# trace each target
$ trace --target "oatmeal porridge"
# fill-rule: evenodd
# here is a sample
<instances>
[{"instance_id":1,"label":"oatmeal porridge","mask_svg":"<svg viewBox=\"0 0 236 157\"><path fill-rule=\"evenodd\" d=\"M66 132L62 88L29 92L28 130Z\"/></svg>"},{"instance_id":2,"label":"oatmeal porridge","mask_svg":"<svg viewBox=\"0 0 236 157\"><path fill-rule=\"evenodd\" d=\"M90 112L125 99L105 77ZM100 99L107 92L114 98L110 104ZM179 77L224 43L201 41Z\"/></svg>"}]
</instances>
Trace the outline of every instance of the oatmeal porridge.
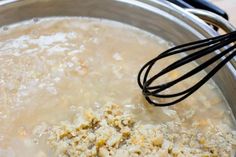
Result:
<instances>
[{"instance_id":1,"label":"oatmeal porridge","mask_svg":"<svg viewBox=\"0 0 236 157\"><path fill-rule=\"evenodd\" d=\"M0 29L0 157L49 157L104 156L146 156L227 156L233 156L236 148L236 141L235 122L224 98L213 81L210 81L190 97L177 105L171 107L157 108L147 104L137 83L137 74L142 65L171 46L167 41L144 31L121 23L102 19L67 17L59 18L46 18L18 23ZM199 80L196 76L192 81ZM163 63L158 69L168 63ZM171 75L164 79L175 77ZM194 64L186 68L194 67ZM190 85L186 83L182 87Z\"/></svg>"}]
</instances>

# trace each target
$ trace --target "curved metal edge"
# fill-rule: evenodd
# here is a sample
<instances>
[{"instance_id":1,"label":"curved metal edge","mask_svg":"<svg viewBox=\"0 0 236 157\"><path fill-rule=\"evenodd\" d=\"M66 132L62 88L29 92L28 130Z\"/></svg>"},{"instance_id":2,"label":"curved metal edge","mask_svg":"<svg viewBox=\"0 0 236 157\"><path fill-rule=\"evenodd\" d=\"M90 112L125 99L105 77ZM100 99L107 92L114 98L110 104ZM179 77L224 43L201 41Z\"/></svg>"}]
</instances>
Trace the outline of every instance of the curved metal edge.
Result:
<instances>
[{"instance_id":1,"label":"curved metal edge","mask_svg":"<svg viewBox=\"0 0 236 157\"><path fill-rule=\"evenodd\" d=\"M207 38L205 37L210 37L218 35L217 32L216 32L204 22L197 17L190 13L186 11L182 8L169 2L165 0L148 0L150 1L144 0L112 0L114 1L118 1L132 5L135 5L145 9L150 9L155 12L156 11L157 11L156 5L163 9L163 10L167 12L165 15L168 18L173 20L177 20L180 25L184 25L189 27L187 28L194 32L195 35L202 39ZM0 6L8 5L9 4L13 5L19 2L26 1L27 3L31 3L37 0L29 0L31 1L25 0L0 0ZM41 1L48 1L46 0L38 0ZM181 18L181 22L180 20Z\"/></svg>"},{"instance_id":2,"label":"curved metal edge","mask_svg":"<svg viewBox=\"0 0 236 157\"><path fill-rule=\"evenodd\" d=\"M197 16L201 19L208 23L218 27L222 29L226 32L228 33L236 30L236 28L229 22L225 19L218 15L209 11L198 9L184 9L187 11Z\"/></svg>"},{"instance_id":3,"label":"curved metal edge","mask_svg":"<svg viewBox=\"0 0 236 157\"><path fill-rule=\"evenodd\" d=\"M216 31L215 31L201 19L193 14L167 1L163 0L148 0L150 1L144 0L112 0L115 1L120 1L124 3L130 4L132 7L132 3L139 3L135 5L145 9L151 7L152 9L148 11L158 12L156 8L154 7L157 6L161 8L161 10L162 10L166 12L167 13L162 16L166 16L169 12L170 15L166 17L172 20L176 20L177 18L177 22L180 22L180 25L187 26L189 26L187 28L193 27L191 29L194 33L197 36L201 39L202 39L219 35ZM16 3L24 1L28 3L31 3L38 0L2 0L0 0L0 6L2 5L6 5L11 4L15 5ZM229 63L231 65L229 68L232 74L234 74L236 79L236 69ZM46 0L39 0L40 1L48 1ZM147 4L145 5L140 5L142 4Z\"/></svg>"},{"instance_id":4,"label":"curved metal edge","mask_svg":"<svg viewBox=\"0 0 236 157\"><path fill-rule=\"evenodd\" d=\"M3 5L4 5L18 1L16 0L1 0L0 2L0 6Z\"/></svg>"},{"instance_id":5,"label":"curved metal edge","mask_svg":"<svg viewBox=\"0 0 236 157\"><path fill-rule=\"evenodd\" d=\"M117 1L138 7L149 11L155 13L157 13L166 18L170 20L170 21L174 21L180 25L194 33L195 35L201 39L203 39L205 38L205 34L200 33L200 31L189 24L190 23L185 21L179 16L183 16L183 14L182 10L177 12L178 11L174 12L172 11L176 9L173 9L167 1L163 0L148 0L150 1L144 0L114 0ZM186 17L184 18L189 20L192 18L190 17ZM187 12L185 12L188 14L191 14ZM216 35L212 35L210 36L214 36ZM201 27L200 25L199 28ZM162 9L159 9L160 8Z\"/></svg>"},{"instance_id":6,"label":"curved metal edge","mask_svg":"<svg viewBox=\"0 0 236 157\"><path fill-rule=\"evenodd\" d=\"M195 15L206 22L207 23L208 23L220 28L226 32L229 33L233 31L236 31L236 29L230 22L218 15L209 11L207 11L199 9L187 9L185 10ZM234 67L235 70L236 68L236 57L235 57L229 62L233 65L231 67L229 64L229 68L230 68L232 72ZM236 79L236 73L234 70L235 77Z\"/></svg>"},{"instance_id":7,"label":"curved metal edge","mask_svg":"<svg viewBox=\"0 0 236 157\"><path fill-rule=\"evenodd\" d=\"M192 26L194 27L198 26L204 29L205 32L211 36L208 37L217 36L219 35L219 33L212 29L207 23L209 23L216 26L221 28L227 32L231 32L236 30L236 28L226 20L220 16L214 13L207 11L199 9L184 9L174 4L167 1L161 0L163 6L164 3L166 8L175 9L175 11L182 15L182 20L191 19L191 22L195 24L196 26ZM235 80L236 78L236 57L234 57L226 66L228 67L234 76ZM151 0L153 1L156 3L158 2L155 0Z\"/></svg>"},{"instance_id":8,"label":"curved metal edge","mask_svg":"<svg viewBox=\"0 0 236 157\"><path fill-rule=\"evenodd\" d=\"M219 33L217 32L211 27L202 19L196 15L174 4L164 0L158 0L162 2L162 5L165 4L164 6L171 10L173 10L174 8L175 14L173 15L177 16L187 23L191 25L194 29L198 30L205 36L202 38L208 38L219 35ZM234 61L231 62L226 64L227 67L231 73L233 78L236 79L236 67L232 62L236 63L235 59L234 57ZM235 123L236 121L235 116L236 118L235 109L236 109L234 106L235 103L230 104L227 105L232 113L232 119ZM158 1L156 0L150 0L156 2ZM222 81L220 78L218 81ZM228 21L224 23L229 23ZM225 101L227 102L226 98ZM232 24L231 26L233 27ZM199 28L200 26L200 30Z\"/></svg>"},{"instance_id":9,"label":"curved metal edge","mask_svg":"<svg viewBox=\"0 0 236 157\"><path fill-rule=\"evenodd\" d=\"M185 23L187 23L197 30L198 30L203 33L204 31L204 38L202 38L202 39L210 37L218 36L220 34L217 32L208 25L201 19L197 16L187 11L187 10L180 7L168 1L162 0L158 0L163 4L165 4L165 7L171 10L173 10L178 14L177 16L182 20L187 22ZM157 0L150 0L153 1L157 2ZM173 15L173 12L172 13Z\"/></svg>"}]
</instances>

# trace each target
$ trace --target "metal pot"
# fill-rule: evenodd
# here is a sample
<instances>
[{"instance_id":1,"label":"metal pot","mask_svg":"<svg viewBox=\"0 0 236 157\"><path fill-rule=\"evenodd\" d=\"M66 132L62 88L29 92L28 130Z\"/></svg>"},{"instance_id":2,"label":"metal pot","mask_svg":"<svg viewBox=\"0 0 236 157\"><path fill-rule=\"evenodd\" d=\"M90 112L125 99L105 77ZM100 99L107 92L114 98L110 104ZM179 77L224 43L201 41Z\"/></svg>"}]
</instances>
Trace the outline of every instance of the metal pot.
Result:
<instances>
[{"instance_id":1,"label":"metal pot","mask_svg":"<svg viewBox=\"0 0 236 157\"><path fill-rule=\"evenodd\" d=\"M82 16L104 18L122 22L135 26L159 36L175 44L182 44L191 41L218 35L215 31L199 18L195 16L187 11L182 9L163 0L108 0L4 0L0 1L0 26L8 25L9 24L38 17L59 16ZM215 75L214 80L221 90L233 112L234 116L236 116L236 95L235 97L236 89L236 74L235 61L232 61L232 63L228 63L224 68ZM210 23L216 23L229 31L234 29L230 24L213 14L205 13L201 11L191 10L189 11L199 16Z\"/></svg>"}]
</instances>

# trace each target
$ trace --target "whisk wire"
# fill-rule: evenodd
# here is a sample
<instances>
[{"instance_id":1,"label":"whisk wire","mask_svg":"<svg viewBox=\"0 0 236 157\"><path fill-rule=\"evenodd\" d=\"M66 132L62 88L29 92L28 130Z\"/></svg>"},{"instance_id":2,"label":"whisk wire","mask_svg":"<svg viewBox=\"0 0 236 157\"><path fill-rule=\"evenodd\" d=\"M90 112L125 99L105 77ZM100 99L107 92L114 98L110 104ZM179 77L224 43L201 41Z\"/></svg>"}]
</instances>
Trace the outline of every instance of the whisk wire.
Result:
<instances>
[{"instance_id":1,"label":"whisk wire","mask_svg":"<svg viewBox=\"0 0 236 157\"><path fill-rule=\"evenodd\" d=\"M182 66L188 63L206 55L213 52L217 49L221 48L224 44L224 46L227 45L233 41L232 39L216 45L211 46L208 48L198 51L175 62L170 65L157 74L152 77L147 81L146 82L146 86L150 85L154 80L172 70L177 69L177 68ZM213 60L208 63L208 62L205 63L201 65L197 68L196 68L194 72L190 73L187 74L190 74L185 77L189 77L193 75L189 75L192 74L196 73L200 71L209 65L213 63L217 60L223 56L227 53L233 50L235 48L233 47L231 48L229 48L228 51L224 50L221 54L217 54L214 58L212 58ZM153 87L148 87L148 89L157 88L160 86L155 86ZM171 85L174 85L174 81L173 84Z\"/></svg>"},{"instance_id":2,"label":"whisk wire","mask_svg":"<svg viewBox=\"0 0 236 157\"><path fill-rule=\"evenodd\" d=\"M143 79L143 84L140 79L141 75L146 68L147 68L146 73L148 74L150 70L154 64L156 61L174 54L181 53L185 51L189 51L195 49L205 46L208 46L216 42L222 41L223 38L224 40L229 39L226 37L230 37L236 35L236 32L233 32L228 34L216 37L214 37L210 39L206 39L198 41L192 42L178 46L171 48L168 50L162 53L145 64L141 69L138 75L138 83L141 88L145 81L146 83L147 75L145 75ZM181 48L185 48L183 49L181 51ZM152 62L153 64L151 64Z\"/></svg>"},{"instance_id":3,"label":"whisk wire","mask_svg":"<svg viewBox=\"0 0 236 157\"><path fill-rule=\"evenodd\" d=\"M197 90L204 84L220 69L229 61L236 55L236 45L232 43L236 41L236 31L231 33L230 33L216 37L211 38L189 43L174 47L162 53L148 62L143 66L138 74L138 83L140 87L143 91L144 96L149 103L158 106L169 106L177 103L183 100L189 96ZM160 77L184 65L194 61L207 55L213 52L215 55L203 63L181 76L176 79L163 84L151 86L154 81ZM199 81L194 85L183 91L171 94L162 94L160 93L188 78L198 73L217 61L221 60L212 70ZM165 68L155 75L150 77L149 75L152 68L156 63L158 61L162 59L176 54L189 52L191 51L192 53L176 61ZM176 99L169 102L162 103L155 101L157 100L152 98L174 98ZM223 48L225 49L222 51L217 51ZM143 76L143 79L140 78Z\"/></svg>"},{"instance_id":4,"label":"whisk wire","mask_svg":"<svg viewBox=\"0 0 236 157\"><path fill-rule=\"evenodd\" d=\"M215 37L209 39L205 39L201 40L188 43L177 46L174 47L169 49L166 51L160 54L159 57L162 56L164 56L174 54L181 52L190 50L200 48L204 46L207 46L216 42L221 41L228 38L228 37L232 37L232 36L236 35L236 32L233 32L223 35Z\"/></svg>"},{"instance_id":5,"label":"whisk wire","mask_svg":"<svg viewBox=\"0 0 236 157\"><path fill-rule=\"evenodd\" d=\"M233 46L229 48L228 49L223 51L222 53L218 54L204 63L200 65L194 69L185 74L173 81L171 81L165 84L160 86L156 86L157 89L158 87L158 89L151 92L148 92L147 90L147 95L155 95L160 97L162 96L157 94L157 93L163 91L168 88L186 79L187 78L188 78L193 75L194 75L199 72L206 68L208 66L215 62L225 55L230 52L234 49L236 48L236 46ZM177 96L179 96L179 94L175 95L177 94L167 94L172 97ZM181 92L179 93L183 94L186 92ZM151 88L147 86L147 89ZM148 83L144 85L149 85ZM217 67L216 65L215 69ZM152 78L153 77L149 78L152 79ZM147 82L149 81L148 79ZM168 95L164 96L165 97Z\"/></svg>"}]
</instances>

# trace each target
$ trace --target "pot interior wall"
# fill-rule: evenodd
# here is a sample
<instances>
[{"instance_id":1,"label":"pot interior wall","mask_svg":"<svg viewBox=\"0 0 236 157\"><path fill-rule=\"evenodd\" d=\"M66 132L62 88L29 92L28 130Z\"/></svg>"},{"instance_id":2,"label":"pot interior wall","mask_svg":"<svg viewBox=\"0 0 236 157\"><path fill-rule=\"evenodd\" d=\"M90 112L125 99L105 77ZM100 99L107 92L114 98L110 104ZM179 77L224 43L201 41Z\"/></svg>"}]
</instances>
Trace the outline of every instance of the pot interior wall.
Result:
<instances>
[{"instance_id":1,"label":"pot interior wall","mask_svg":"<svg viewBox=\"0 0 236 157\"><path fill-rule=\"evenodd\" d=\"M0 26L6 25L20 21L31 19L37 17L60 16L82 16L104 18L122 22L141 28L159 36L177 45L196 40L204 37L208 37L211 35L206 34L206 30L190 26L190 20L182 14L178 14L174 11L162 6L160 2L149 2L143 3L142 1L116 0L47 0L21 0L0 6ZM235 95L236 89L234 69L229 70L229 67L225 67L213 78L223 92L236 117L236 99ZM177 17L182 17L181 20Z\"/></svg>"}]
</instances>

